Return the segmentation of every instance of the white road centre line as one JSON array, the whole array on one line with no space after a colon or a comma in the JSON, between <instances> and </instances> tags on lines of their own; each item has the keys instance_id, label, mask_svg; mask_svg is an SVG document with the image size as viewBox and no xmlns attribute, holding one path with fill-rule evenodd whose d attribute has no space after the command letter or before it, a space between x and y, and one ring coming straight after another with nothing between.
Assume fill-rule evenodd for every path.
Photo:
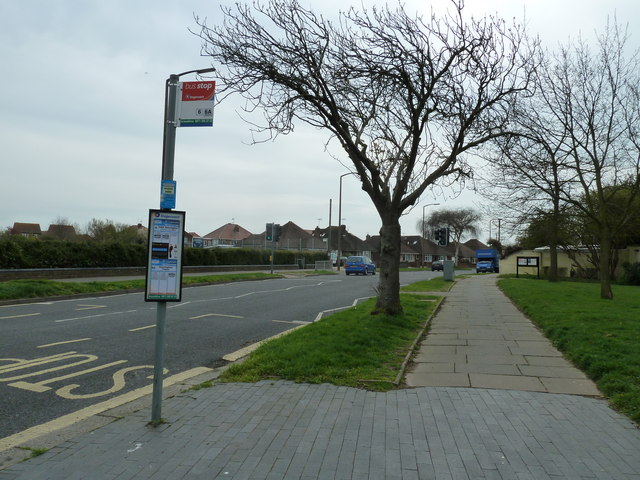
<instances>
[{"instance_id":1,"label":"white road centre line","mask_svg":"<svg viewBox=\"0 0 640 480\"><path fill-rule=\"evenodd\" d=\"M29 314L24 314L8 316L4 316L0 317L0 320L10 319L28 317L41 315L41 313L31 313Z\"/></svg>"},{"instance_id":2,"label":"white road centre line","mask_svg":"<svg viewBox=\"0 0 640 480\"><path fill-rule=\"evenodd\" d=\"M112 312L103 314L89 315L91 316L76 317L64 319L55 320L54 323L59 323L71 321L83 320L109 316L119 315L136 312L138 310L132 310L126 311Z\"/></svg>"},{"instance_id":3,"label":"white road centre line","mask_svg":"<svg viewBox=\"0 0 640 480\"><path fill-rule=\"evenodd\" d=\"M78 304L78 308L76 308L76 311L87 310L95 309L106 308L106 305L90 305Z\"/></svg>"},{"instance_id":4,"label":"white road centre line","mask_svg":"<svg viewBox=\"0 0 640 480\"><path fill-rule=\"evenodd\" d=\"M150 325L142 327L140 327L128 330L130 332L134 332L148 329L157 327L156 326L154 323L154 325Z\"/></svg>"},{"instance_id":5,"label":"white road centre line","mask_svg":"<svg viewBox=\"0 0 640 480\"><path fill-rule=\"evenodd\" d=\"M211 316L217 317L234 318L241 319L246 317L241 316L226 314L208 313L210 314L205 314L197 316L191 317L188 319L198 319L208 317L213 317Z\"/></svg>"}]
</instances>

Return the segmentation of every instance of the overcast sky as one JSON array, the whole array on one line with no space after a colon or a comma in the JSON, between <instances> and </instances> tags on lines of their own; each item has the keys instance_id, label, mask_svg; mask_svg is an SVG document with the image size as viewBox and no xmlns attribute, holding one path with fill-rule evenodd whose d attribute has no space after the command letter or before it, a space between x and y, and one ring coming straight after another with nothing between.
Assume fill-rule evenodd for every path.
<instances>
[{"instance_id":1,"label":"overcast sky","mask_svg":"<svg viewBox=\"0 0 640 480\"><path fill-rule=\"evenodd\" d=\"M200 40L187 30L197 28L193 16L206 17L209 26L220 22L220 3L208 0L0 0L0 134L2 185L0 192L0 228L10 227L15 222L39 223L44 230L60 216L83 229L93 217L126 224L147 223L148 209L159 207L163 118L164 83L169 74L212 66L207 58L200 57ZM238 119L237 100L217 105L212 128L178 128L174 171L177 184L177 209L186 211L187 230L203 235L231 221L256 234L264 231L265 222L285 223L290 220L305 229L329 225L329 200L333 198L332 225L338 224L339 177L348 170L323 150L327 135L300 125L293 134L265 144L250 145L249 126ZM538 33L546 44L554 45L578 34L592 38L594 30L603 30L607 16L616 13L619 20L628 23L636 46L640 35L640 2L636 0L467 0L468 10L475 15L496 12L504 18L522 18L525 10L531 33ZM381 223L368 197L361 191L355 176L343 178L342 218L349 231L362 238L377 234ZM425 204L440 203L442 207L428 206L425 211L443 207L475 207L483 200L468 192L452 200L451 192L427 192L416 207L402 219L403 234L414 235ZM335 12L347 4L332 0L308 0L301 3L322 12ZM430 1L406 1L408 11L429 11ZM488 239L489 219L484 220L481 239ZM448 2L440 0L433 3L437 9Z\"/></svg>"}]
</instances>

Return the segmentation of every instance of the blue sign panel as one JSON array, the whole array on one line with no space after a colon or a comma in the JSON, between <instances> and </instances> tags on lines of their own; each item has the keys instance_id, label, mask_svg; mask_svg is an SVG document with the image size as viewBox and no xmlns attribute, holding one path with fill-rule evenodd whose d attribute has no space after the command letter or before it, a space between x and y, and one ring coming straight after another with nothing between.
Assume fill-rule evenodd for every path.
<instances>
[{"instance_id":1,"label":"blue sign panel","mask_svg":"<svg viewBox=\"0 0 640 480\"><path fill-rule=\"evenodd\" d=\"M160 209L174 209L176 204L176 181L170 180L162 180L161 189L161 194Z\"/></svg>"}]
</instances>

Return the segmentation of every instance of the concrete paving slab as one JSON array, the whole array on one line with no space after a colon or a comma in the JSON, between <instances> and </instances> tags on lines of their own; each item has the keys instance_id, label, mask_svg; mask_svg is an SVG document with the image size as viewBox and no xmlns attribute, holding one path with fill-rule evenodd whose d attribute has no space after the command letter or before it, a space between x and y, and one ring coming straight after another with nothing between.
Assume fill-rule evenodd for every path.
<instances>
[{"instance_id":1,"label":"concrete paving slab","mask_svg":"<svg viewBox=\"0 0 640 480\"><path fill-rule=\"evenodd\" d=\"M570 367L573 367L573 365L563 357L550 357L532 356L526 355L524 356L526 364L534 366L536 365L543 366Z\"/></svg>"},{"instance_id":2,"label":"concrete paving slab","mask_svg":"<svg viewBox=\"0 0 640 480\"><path fill-rule=\"evenodd\" d=\"M455 364L452 362L427 362L415 364L412 373L455 373Z\"/></svg>"},{"instance_id":3,"label":"concrete paving slab","mask_svg":"<svg viewBox=\"0 0 640 480\"><path fill-rule=\"evenodd\" d=\"M574 367L566 366L550 366L528 365L519 365L518 367L522 375L561 379L579 379L586 380L587 378L585 374Z\"/></svg>"},{"instance_id":4,"label":"concrete paving slab","mask_svg":"<svg viewBox=\"0 0 640 480\"><path fill-rule=\"evenodd\" d=\"M443 373L429 372L421 373L417 369L406 375L406 384L408 387L425 386L437 386L460 387L470 387L471 385L468 374L464 373Z\"/></svg>"},{"instance_id":5,"label":"concrete paving slab","mask_svg":"<svg viewBox=\"0 0 640 480\"><path fill-rule=\"evenodd\" d=\"M505 365L511 365L526 364L524 356L520 355L492 355L472 354L468 354L467 357L467 362L470 364L482 364Z\"/></svg>"},{"instance_id":6,"label":"concrete paving slab","mask_svg":"<svg viewBox=\"0 0 640 480\"><path fill-rule=\"evenodd\" d=\"M520 375L498 375L478 373L470 373L469 375L471 386L478 388L487 388L496 389L529 391L544 392L548 391L546 386L536 377L528 377Z\"/></svg>"},{"instance_id":7,"label":"concrete paving slab","mask_svg":"<svg viewBox=\"0 0 640 480\"><path fill-rule=\"evenodd\" d=\"M521 346L514 347L510 347L510 351L515 355L519 355L551 357L562 357L562 354L548 343L546 346L542 344L538 346L520 347ZM538 343L543 343L541 342L535 342Z\"/></svg>"},{"instance_id":8,"label":"concrete paving slab","mask_svg":"<svg viewBox=\"0 0 640 480\"><path fill-rule=\"evenodd\" d=\"M588 379L558 378L540 377L540 380L546 388L548 392L553 393L588 396L599 397L602 395L592 381Z\"/></svg>"},{"instance_id":9,"label":"concrete paving slab","mask_svg":"<svg viewBox=\"0 0 640 480\"><path fill-rule=\"evenodd\" d=\"M468 373L472 387L482 388L498 388L532 391L544 391L596 395L597 387L582 373L563 358L561 353L544 337L539 329L530 322L496 286L494 276L479 276L459 280L442 303L438 312L432 320L430 331L415 357L416 370L421 362L444 364L455 364L454 374ZM433 386L438 379L445 385L458 384L459 380L448 382L441 371L440 376L412 377L412 385L417 385L424 377L425 386ZM429 335L445 334L451 341L436 340L437 345L429 344ZM437 367L432 366L430 372L434 374Z\"/></svg>"},{"instance_id":10,"label":"concrete paving slab","mask_svg":"<svg viewBox=\"0 0 640 480\"><path fill-rule=\"evenodd\" d=\"M520 375L522 374L517 365L500 365L490 364L468 363L456 363L454 366L456 373L477 373L503 375Z\"/></svg>"},{"instance_id":11,"label":"concrete paving slab","mask_svg":"<svg viewBox=\"0 0 640 480\"><path fill-rule=\"evenodd\" d=\"M457 346L456 353L460 354L471 355L489 355L493 356L498 355L511 355L511 352L508 346L496 344L493 343L489 345L477 344L478 345L461 346Z\"/></svg>"}]
</instances>

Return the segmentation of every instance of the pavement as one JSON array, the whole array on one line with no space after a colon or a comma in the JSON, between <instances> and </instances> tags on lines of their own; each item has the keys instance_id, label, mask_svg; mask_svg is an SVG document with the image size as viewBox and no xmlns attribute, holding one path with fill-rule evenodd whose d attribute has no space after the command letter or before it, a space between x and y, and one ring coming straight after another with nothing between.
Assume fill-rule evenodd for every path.
<instances>
[{"instance_id":1,"label":"pavement","mask_svg":"<svg viewBox=\"0 0 640 480\"><path fill-rule=\"evenodd\" d=\"M218 479L640 479L640 429L627 418L611 410L594 384L564 358L496 287L494 274L461 279L448 292L405 376L406 388L381 393L330 385L297 384L285 381L264 381L253 384L219 384L198 390L175 390L164 400L162 415L167 422L157 427L150 426L150 400L124 415L114 412L106 425L72 436L39 456L0 471L0 480ZM26 447L39 447L37 439Z\"/></svg>"}]
</instances>

